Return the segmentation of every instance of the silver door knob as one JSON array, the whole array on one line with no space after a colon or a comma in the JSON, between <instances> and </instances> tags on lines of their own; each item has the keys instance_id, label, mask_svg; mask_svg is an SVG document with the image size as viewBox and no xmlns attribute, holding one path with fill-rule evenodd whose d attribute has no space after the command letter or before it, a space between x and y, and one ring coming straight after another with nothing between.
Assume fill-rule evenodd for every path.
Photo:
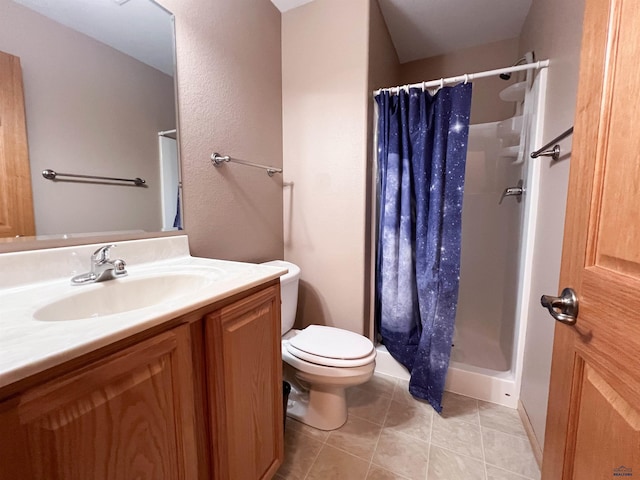
<instances>
[{"instance_id":1,"label":"silver door knob","mask_svg":"<svg viewBox=\"0 0 640 480\"><path fill-rule=\"evenodd\" d=\"M549 312L554 319L562 323L569 325L573 325L577 322L578 308L578 300L574 290L570 288L564 288L560 297L545 295L541 296L541 303Z\"/></svg>"}]
</instances>

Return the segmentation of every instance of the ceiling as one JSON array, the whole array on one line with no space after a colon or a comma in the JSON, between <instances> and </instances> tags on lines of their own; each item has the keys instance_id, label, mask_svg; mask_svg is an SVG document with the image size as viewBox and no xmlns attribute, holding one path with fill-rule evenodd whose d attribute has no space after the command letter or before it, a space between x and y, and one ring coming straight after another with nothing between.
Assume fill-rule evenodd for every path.
<instances>
[{"instance_id":1,"label":"ceiling","mask_svg":"<svg viewBox=\"0 0 640 480\"><path fill-rule=\"evenodd\" d=\"M533 0L378 0L382 12L401 63L447 53L469 47L511 38L518 37ZM170 13L151 0L13 0L73 29L92 37L149 65L169 75L174 75L173 26ZM314 0L270 0L282 12L301 6Z\"/></svg>"},{"instance_id":2,"label":"ceiling","mask_svg":"<svg viewBox=\"0 0 640 480\"><path fill-rule=\"evenodd\" d=\"M461 49L516 37L520 35L522 27L533 0L378 0L382 12L400 61L402 63L452 52ZM271 0L283 12L313 0Z\"/></svg>"},{"instance_id":3,"label":"ceiling","mask_svg":"<svg viewBox=\"0 0 640 480\"><path fill-rule=\"evenodd\" d=\"M171 14L151 0L13 0L16 2L68 27L87 35L151 66L171 76L174 74L174 28Z\"/></svg>"}]
</instances>

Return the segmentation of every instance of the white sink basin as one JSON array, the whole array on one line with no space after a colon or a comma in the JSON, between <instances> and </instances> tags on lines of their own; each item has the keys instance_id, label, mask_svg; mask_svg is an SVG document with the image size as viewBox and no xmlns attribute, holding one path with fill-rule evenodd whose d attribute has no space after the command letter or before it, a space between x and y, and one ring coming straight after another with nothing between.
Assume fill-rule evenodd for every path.
<instances>
[{"instance_id":1,"label":"white sink basin","mask_svg":"<svg viewBox=\"0 0 640 480\"><path fill-rule=\"evenodd\" d=\"M138 277L131 276L88 285L72 287L78 293L73 293L40 308L34 312L33 319L41 321L60 321L77 320L107 316L141 309L175 300L185 295L194 293L213 284L215 276L205 275L198 273L177 273L163 272L158 274Z\"/></svg>"}]
</instances>

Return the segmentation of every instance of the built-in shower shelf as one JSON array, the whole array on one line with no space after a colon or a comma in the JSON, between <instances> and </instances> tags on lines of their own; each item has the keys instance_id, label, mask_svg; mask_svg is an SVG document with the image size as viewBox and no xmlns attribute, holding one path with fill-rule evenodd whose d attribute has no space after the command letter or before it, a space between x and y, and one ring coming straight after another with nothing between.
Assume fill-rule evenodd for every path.
<instances>
[{"instance_id":1,"label":"built-in shower shelf","mask_svg":"<svg viewBox=\"0 0 640 480\"><path fill-rule=\"evenodd\" d=\"M514 102L520 102L524 101L527 85L527 81L521 81L523 82L518 82L511 85L502 90L499 94L499 96L503 101Z\"/></svg>"},{"instance_id":2,"label":"built-in shower shelf","mask_svg":"<svg viewBox=\"0 0 640 480\"><path fill-rule=\"evenodd\" d=\"M519 145L515 145L513 146L503 147L500 151L500 155L501 157L510 158L517 158L519 154L520 147Z\"/></svg>"},{"instance_id":3,"label":"built-in shower shelf","mask_svg":"<svg viewBox=\"0 0 640 480\"><path fill-rule=\"evenodd\" d=\"M498 138L503 139L519 139L521 134L523 119L522 115L518 115L505 120L498 123L497 128L497 134ZM514 143L513 141L508 143Z\"/></svg>"}]
</instances>

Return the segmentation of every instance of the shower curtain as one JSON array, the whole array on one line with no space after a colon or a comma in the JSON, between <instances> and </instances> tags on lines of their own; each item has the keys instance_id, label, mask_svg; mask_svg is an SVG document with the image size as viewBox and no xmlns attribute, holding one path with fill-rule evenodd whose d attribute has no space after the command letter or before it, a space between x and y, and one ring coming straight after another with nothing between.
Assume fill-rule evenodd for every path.
<instances>
[{"instance_id":1,"label":"shower curtain","mask_svg":"<svg viewBox=\"0 0 640 480\"><path fill-rule=\"evenodd\" d=\"M462 201L472 85L468 83L442 88L433 95L420 89L400 90L396 96L382 90L375 98L379 108L378 127L378 232L376 276L376 320L383 342L393 357L405 366L411 374L409 390L413 396L428 401L439 413L450 354L459 284Z\"/></svg>"}]
</instances>

